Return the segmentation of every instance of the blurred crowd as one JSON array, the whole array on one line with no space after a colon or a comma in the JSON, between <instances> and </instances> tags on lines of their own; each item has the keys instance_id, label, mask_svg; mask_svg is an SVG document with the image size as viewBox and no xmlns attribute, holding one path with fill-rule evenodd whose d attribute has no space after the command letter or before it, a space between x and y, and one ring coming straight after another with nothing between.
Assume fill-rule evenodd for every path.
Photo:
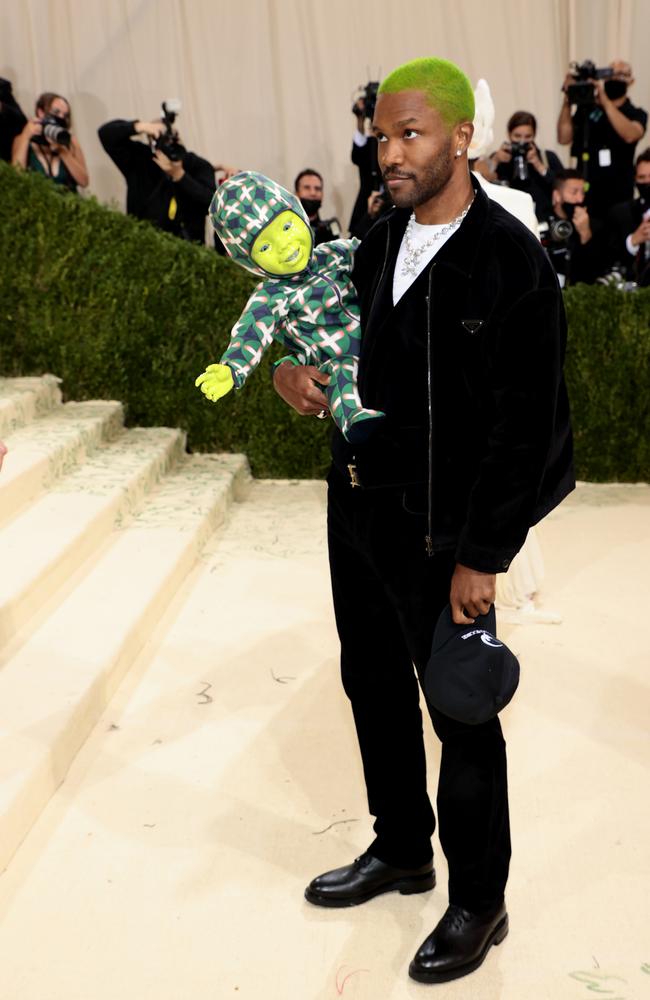
<instances>
[{"instance_id":1,"label":"blurred crowd","mask_svg":"<svg viewBox=\"0 0 650 1000\"><path fill-rule=\"evenodd\" d=\"M590 62L572 65L562 85L562 99L556 126L558 146L567 147L573 165L567 167L553 150L542 149L537 142L538 120L532 112L518 109L507 118L504 141L470 161L483 183L522 192L532 200L537 231L563 285L606 281L627 288L650 284L650 146L637 154L635 149L646 133L647 111L632 104L628 92L634 81L631 65L617 59L604 68ZM183 145L176 123L180 102L165 101L160 115L148 119L112 120L98 127L99 142L125 179L127 212L183 239L203 244L208 207L218 184L236 172L236 168L212 162ZM10 81L0 80L0 157L21 169L41 173L63 189L75 192L88 186L89 176L84 153L74 132L71 105L64 96L49 91L37 97L32 118L25 115L15 100ZM347 231L360 239L391 206L379 169L372 120L378 85L371 81L357 93L352 109L356 122L352 145L352 160L359 172L359 190ZM321 217L324 189L323 175L309 166L296 176L293 187L309 218L316 244L342 235L339 219ZM215 238L215 250L224 252Z\"/></svg>"}]
</instances>

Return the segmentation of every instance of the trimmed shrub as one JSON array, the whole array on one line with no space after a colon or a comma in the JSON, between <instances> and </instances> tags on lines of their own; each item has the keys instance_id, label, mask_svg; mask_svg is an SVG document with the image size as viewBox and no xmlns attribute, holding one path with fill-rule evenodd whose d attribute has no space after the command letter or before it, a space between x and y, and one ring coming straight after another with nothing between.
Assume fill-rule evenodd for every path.
<instances>
[{"instance_id":1,"label":"trimmed shrub","mask_svg":"<svg viewBox=\"0 0 650 1000\"><path fill-rule=\"evenodd\" d=\"M0 162L0 372L6 376L52 372L63 379L64 399L115 398L125 403L127 425L180 426L188 433L188 446L195 451L243 451L257 477L323 477L329 462L328 422L303 419L288 408L272 389L270 361L282 353L275 344L241 392L233 392L216 404L208 402L194 385L195 378L221 355L256 279L206 247L189 244L95 201L64 192L39 175L23 174Z\"/></svg>"},{"instance_id":2,"label":"trimmed shrub","mask_svg":"<svg viewBox=\"0 0 650 1000\"><path fill-rule=\"evenodd\" d=\"M257 477L321 477L328 466L328 423L299 417L278 398L271 386L270 361L281 352L275 344L241 393L231 393L217 404L209 404L194 386L195 377L221 354L255 280L208 248L193 246L95 202L65 193L40 176L20 173L0 162L0 371L7 376L53 372L62 378L65 399L116 398L125 404L128 424L180 426L187 432L189 447L196 451L244 451ZM596 481L649 481L650 473L650 289L627 294L605 286L577 286L564 292L570 330L565 372L572 406L578 478Z\"/></svg>"},{"instance_id":3,"label":"trimmed shrub","mask_svg":"<svg viewBox=\"0 0 650 1000\"><path fill-rule=\"evenodd\" d=\"M625 292L602 286L577 285L567 290L565 296L569 333L565 371L572 410L577 476L584 480L633 482L650 480L650 289Z\"/></svg>"}]
</instances>

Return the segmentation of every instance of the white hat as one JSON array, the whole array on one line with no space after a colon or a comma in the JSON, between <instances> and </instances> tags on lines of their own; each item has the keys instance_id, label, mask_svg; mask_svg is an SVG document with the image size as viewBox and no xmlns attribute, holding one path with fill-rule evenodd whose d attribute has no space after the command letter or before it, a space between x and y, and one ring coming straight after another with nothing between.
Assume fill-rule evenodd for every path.
<instances>
[{"instance_id":1,"label":"white hat","mask_svg":"<svg viewBox=\"0 0 650 1000\"><path fill-rule=\"evenodd\" d=\"M493 127L495 116L495 107L491 95L489 86L486 80L479 79L474 94L475 100L474 134L468 150L468 155L471 160L485 155L492 145L494 136Z\"/></svg>"}]
</instances>

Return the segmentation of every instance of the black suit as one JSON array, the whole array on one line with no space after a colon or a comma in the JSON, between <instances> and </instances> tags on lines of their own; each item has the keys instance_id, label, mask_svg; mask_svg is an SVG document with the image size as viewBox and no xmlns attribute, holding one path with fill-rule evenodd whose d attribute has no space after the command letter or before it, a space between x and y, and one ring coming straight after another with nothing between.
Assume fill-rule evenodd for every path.
<instances>
[{"instance_id":1,"label":"black suit","mask_svg":"<svg viewBox=\"0 0 650 1000\"><path fill-rule=\"evenodd\" d=\"M626 246L627 238L638 228L642 221L644 213L650 206L640 199L640 198L620 203L611 208L607 218L606 229L608 235L611 264L621 264L628 280L638 281L650 264L645 246L641 245L636 255L632 257Z\"/></svg>"},{"instance_id":2,"label":"black suit","mask_svg":"<svg viewBox=\"0 0 650 1000\"><path fill-rule=\"evenodd\" d=\"M525 228L479 190L463 224L393 307L392 282L396 259L409 213L397 210L375 226L357 252L353 276L360 300L363 331L358 383L364 405L383 409L388 417L368 443L351 448L335 430L328 507L329 550L335 613L340 640L342 681L353 710L376 837L370 852L389 864L414 869L429 860L435 820L428 794L418 684L428 660L435 621L448 599L455 562L489 572L504 570L523 542L529 526L556 505L573 486L567 401L562 375L565 334L564 312L558 282L544 251ZM440 838L449 863L449 901L476 913L489 909L503 898L510 856L505 746L498 717L475 727L452 721L428 705L428 710L443 749L437 800ZM347 466L353 466L364 487L352 488Z\"/></svg>"},{"instance_id":3,"label":"black suit","mask_svg":"<svg viewBox=\"0 0 650 1000\"><path fill-rule=\"evenodd\" d=\"M368 230L367 203L369 197L373 190L379 190L384 186L377 160L377 139L373 136L368 136L366 142L362 147L353 142L351 157L353 163L359 168L359 189L349 224L350 235L362 239Z\"/></svg>"}]
</instances>

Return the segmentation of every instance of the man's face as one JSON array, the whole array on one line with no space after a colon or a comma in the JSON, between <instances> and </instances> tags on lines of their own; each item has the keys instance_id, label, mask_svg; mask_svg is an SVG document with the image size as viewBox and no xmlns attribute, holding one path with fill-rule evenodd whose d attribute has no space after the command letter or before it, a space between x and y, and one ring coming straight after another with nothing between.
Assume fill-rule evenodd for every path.
<instances>
[{"instance_id":1,"label":"man's face","mask_svg":"<svg viewBox=\"0 0 650 1000\"><path fill-rule=\"evenodd\" d=\"M648 185L650 182L650 162L642 161L637 164L635 174L635 183Z\"/></svg>"},{"instance_id":2,"label":"man's face","mask_svg":"<svg viewBox=\"0 0 650 1000\"><path fill-rule=\"evenodd\" d=\"M323 184L320 178L313 174L309 174L302 177L299 181L297 186L296 193L299 199L316 200L322 203L323 191Z\"/></svg>"},{"instance_id":3,"label":"man's face","mask_svg":"<svg viewBox=\"0 0 650 1000\"><path fill-rule=\"evenodd\" d=\"M251 252L251 258L254 263L270 274L279 276L296 274L304 270L310 258L312 246L312 238L311 231L302 218L292 211L288 210L281 213L266 226L262 230L255 240Z\"/></svg>"},{"instance_id":4,"label":"man's face","mask_svg":"<svg viewBox=\"0 0 650 1000\"><path fill-rule=\"evenodd\" d=\"M427 104L424 93L420 91L405 91L394 94L379 94L371 128L378 141L378 158L381 171L393 202L398 208L414 208L429 201L445 188L453 173L454 154L452 148L454 139L438 112Z\"/></svg>"},{"instance_id":5,"label":"man's face","mask_svg":"<svg viewBox=\"0 0 650 1000\"><path fill-rule=\"evenodd\" d=\"M565 181L560 191L562 201L568 204L582 204L584 201L584 180L576 178L572 178Z\"/></svg>"},{"instance_id":6,"label":"man's face","mask_svg":"<svg viewBox=\"0 0 650 1000\"><path fill-rule=\"evenodd\" d=\"M630 64L622 60L614 60L609 64L613 72L613 78L626 82L629 86L633 83L632 68Z\"/></svg>"},{"instance_id":7,"label":"man's face","mask_svg":"<svg viewBox=\"0 0 650 1000\"><path fill-rule=\"evenodd\" d=\"M564 204L577 205L582 205L584 202L584 180L577 178L570 178L563 182L561 187L554 189L552 195L552 203L554 211L560 218L568 218L567 214L563 206Z\"/></svg>"}]
</instances>

